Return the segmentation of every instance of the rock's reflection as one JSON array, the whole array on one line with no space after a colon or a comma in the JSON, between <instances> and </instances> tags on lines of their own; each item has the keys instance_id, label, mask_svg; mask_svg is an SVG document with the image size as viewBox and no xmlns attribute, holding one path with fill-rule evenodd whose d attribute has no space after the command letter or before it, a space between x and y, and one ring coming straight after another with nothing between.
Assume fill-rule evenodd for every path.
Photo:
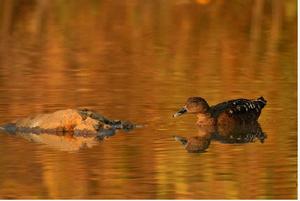
<instances>
[{"instance_id":1,"label":"rock's reflection","mask_svg":"<svg viewBox=\"0 0 300 201\"><path fill-rule=\"evenodd\" d=\"M216 127L207 127L203 126L198 128L198 132L196 136L189 137L175 136L175 140L179 141L185 148L189 152L204 152L209 146L212 141L219 141L223 143L233 144L236 143L250 143L259 140L262 144L267 137L267 136L262 130L261 125L257 122L253 122L243 125L233 126L223 125L219 125Z\"/></svg>"},{"instance_id":2,"label":"rock's reflection","mask_svg":"<svg viewBox=\"0 0 300 201\"><path fill-rule=\"evenodd\" d=\"M98 135L93 135L77 133L36 133L20 132L10 133L19 136L28 140L32 142L38 143L46 145L46 146L57 150L66 151L72 152L87 148L91 148L97 145L106 139L113 136L117 133L118 133L117 129L102 129L104 130L100 131Z\"/></svg>"}]
</instances>

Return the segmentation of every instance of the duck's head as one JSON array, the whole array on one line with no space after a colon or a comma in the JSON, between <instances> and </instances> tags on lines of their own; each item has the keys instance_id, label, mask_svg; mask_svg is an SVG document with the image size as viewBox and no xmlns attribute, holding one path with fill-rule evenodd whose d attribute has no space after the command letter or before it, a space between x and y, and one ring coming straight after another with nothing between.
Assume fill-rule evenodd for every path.
<instances>
[{"instance_id":1,"label":"duck's head","mask_svg":"<svg viewBox=\"0 0 300 201\"><path fill-rule=\"evenodd\" d=\"M209 108L209 106L205 99L204 99L200 97L192 97L188 98L185 105L177 112L173 115L173 117L177 117L182 115L183 114L187 113L196 114L204 114L208 112Z\"/></svg>"}]
</instances>

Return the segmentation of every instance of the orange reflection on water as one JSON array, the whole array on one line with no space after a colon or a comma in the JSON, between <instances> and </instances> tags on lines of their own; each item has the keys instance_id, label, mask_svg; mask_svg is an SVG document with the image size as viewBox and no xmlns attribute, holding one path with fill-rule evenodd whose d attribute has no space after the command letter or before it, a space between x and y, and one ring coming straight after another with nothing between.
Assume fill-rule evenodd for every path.
<instances>
[{"instance_id":1,"label":"orange reflection on water","mask_svg":"<svg viewBox=\"0 0 300 201\"><path fill-rule=\"evenodd\" d=\"M62 151L42 143L31 142L18 136L0 134L0 198L68 198L87 199L91 198L172 199L295 199L297 195L297 94L296 90L297 16L296 1L266 1L262 0L233 2L229 1L194 1L174 0L164 1L49 1L35 1L1 0L0 5L0 114L0 123L8 122L20 117L67 108L89 107L110 118L130 120L147 126L128 133L121 132L105 141L89 148L75 152ZM171 116L186 98L195 95L202 96L211 104L235 98L256 98L263 95L268 102L262 113L259 122L268 136L264 144L256 143L234 145L213 143L205 154L189 154L173 139L173 135L191 136L195 133L194 118L190 116L174 120Z\"/></svg>"}]
</instances>

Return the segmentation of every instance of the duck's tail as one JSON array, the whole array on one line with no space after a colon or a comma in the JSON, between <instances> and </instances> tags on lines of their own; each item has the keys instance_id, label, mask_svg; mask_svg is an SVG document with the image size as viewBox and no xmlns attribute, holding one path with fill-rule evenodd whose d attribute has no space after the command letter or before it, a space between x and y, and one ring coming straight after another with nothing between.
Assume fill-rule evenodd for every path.
<instances>
[{"instance_id":1,"label":"duck's tail","mask_svg":"<svg viewBox=\"0 0 300 201\"><path fill-rule=\"evenodd\" d=\"M267 102L262 96L258 98L257 101L257 102L262 109L266 104Z\"/></svg>"}]
</instances>

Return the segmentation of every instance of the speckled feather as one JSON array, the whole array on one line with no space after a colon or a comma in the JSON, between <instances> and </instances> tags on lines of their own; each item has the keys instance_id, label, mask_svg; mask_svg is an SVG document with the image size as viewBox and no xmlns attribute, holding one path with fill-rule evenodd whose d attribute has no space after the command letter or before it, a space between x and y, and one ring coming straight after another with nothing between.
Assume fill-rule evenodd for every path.
<instances>
[{"instance_id":1,"label":"speckled feather","mask_svg":"<svg viewBox=\"0 0 300 201\"><path fill-rule=\"evenodd\" d=\"M259 116L263 107L266 105L266 100L262 97L261 97L256 100L240 99L232 100L218 104L214 106L211 106L209 110L210 114L215 118L216 118L221 114L225 112L226 113L230 116L245 116L246 114L247 118L250 118L256 120Z\"/></svg>"}]
</instances>

